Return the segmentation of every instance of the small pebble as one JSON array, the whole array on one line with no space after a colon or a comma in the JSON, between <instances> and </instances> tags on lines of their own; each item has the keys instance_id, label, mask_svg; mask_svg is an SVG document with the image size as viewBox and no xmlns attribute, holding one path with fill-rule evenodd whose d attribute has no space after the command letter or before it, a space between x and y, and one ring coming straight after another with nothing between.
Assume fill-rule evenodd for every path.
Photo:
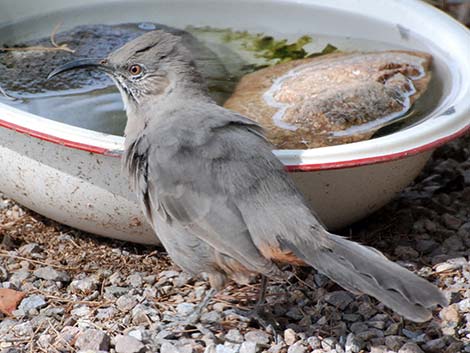
<instances>
[{"instance_id":1,"label":"small pebble","mask_svg":"<svg viewBox=\"0 0 470 353\"><path fill-rule=\"evenodd\" d=\"M318 337L314 336L307 338L307 342L312 349L317 349L321 348L321 341Z\"/></svg>"},{"instance_id":2,"label":"small pebble","mask_svg":"<svg viewBox=\"0 0 470 353\"><path fill-rule=\"evenodd\" d=\"M371 348L370 353L391 353L393 352L389 351L387 347L383 345L376 345L374 344Z\"/></svg>"},{"instance_id":3,"label":"small pebble","mask_svg":"<svg viewBox=\"0 0 470 353\"><path fill-rule=\"evenodd\" d=\"M130 311L136 306L138 302L134 296L128 295L122 295L116 300L116 304L117 308L123 312L128 312Z\"/></svg>"},{"instance_id":4,"label":"small pebble","mask_svg":"<svg viewBox=\"0 0 470 353\"><path fill-rule=\"evenodd\" d=\"M379 331L381 330L371 328L365 331L357 333L356 336L360 339L364 341L368 341L374 338L383 337L384 335L383 331Z\"/></svg>"},{"instance_id":5,"label":"small pebble","mask_svg":"<svg viewBox=\"0 0 470 353\"><path fill-rule=\"evenodd\" d=\"M398 334L400 329L401 325L400 323L392 323L386 328L385 332L384 332L386 336L390 335L394 335Z\"/></svg>"},{"instance_id":6,"label":"small pebble","mask_svg":"<svg viewBox=\"0 0 470 353\"><path fill-rule=\"evenodd\" d=\"M450 251L461 251L465 249L465 246L462 239L457 235L456 234L447 238L443 243L443 247L449 250Z\"/></svg>"},{"instance_id":7,"label":"small pebble","mask_svg":"<svg viewBox=\"0 0 470 353\"><path fill-rule=\"evenodd\" d=\"M115 314L116 313L116 309L113 307L108 307L106 308L98 308L97 311L96 318L99 320L108 320L112 318Z\"/></svg>"},{"instance_id":8,"label":"small pebble","mask_svg":"<svg viewBox=\"0 0 470 353\"><path fill-rule=\"evenodd\" d=\"M365 302L360 304L357 310L357 313L361 315L366 319L370 319L369 318L377 313L377 310L369 303Z\"/></svg>"},{"instance_id":9,"label":"small pebble","mask_svg":"<svg viewBox=\"0 0 470 353\"><path fill-rule=\"evenodd\" d=\"M83 332L79 334L77 339L75 343L75 347L81 350L91 350L100 351L98 350L106 351L109 349L110 339L108 335L102 331L97 329L88 329Z\"/></svg>"},{"instance_id":10,"label":"small pebble","mask_svg":"<svg viewBox=\"0 0 470 353\"><path fill-rule=\"evenodd\" d=\"M133 311L132 316L132 322L133 324L138 325L146 326L150 324L151 320L144 310Z\"/></svg>"},{"instance_id":11,"label":"small pebble","mask_svg":"<svg viewBox=\"0 0 470 353\"><path fill-rule=\"evenodd\" d=\"M243 342L240 347L239 353L255 353L258 351L256 342L246 341L248 342ZM217 350L216 353L219 353ZM237 353L236 351L233 353Z\"/></svg>"},{"instance_id":12,"label":"small pebble","mask_svg":"<svg viewBox=\"0 0 470 353\"><path fill-rule=\"evenodd\" d=\"M135 273L128 276L127 280L131 286L135 288L139 288L142 286L143 280L142 276L139 274Z\"/></svg>"},{"instance_id":13,"label":"small pebble","mask_svg":"<svg viewBox=\"0 0 470 353\"><path fill-rule=\"evenodd\" d=\"M284 339L285 343L289 346L294 344L296 342L297 338L295 331L291 329L286 329L284 332Z\"/></svg>"},{"instance_id":14,"label":"small pebble","mask_svg":"<svg viewBox=\"0 0 470 353\"><path fill-rule=\"evenodd\" d=\"M364 346L364 342L361 340L355 337L354 333L349 333L347 337L345 345L345 349L346 353L358 353L362 350Z\"/></svg>"},{"instance_id":15,"label":"small pebble","mask_svg":"<svg viewBox=\"0 0 470 353\"><path fill-rule=\"evenodd\" d=\"M333 337L326 337L321 341L321 345L323 349L327 350L331 350L335 348L337 342L335 338Z\"/></svg>"},{"instance_id":16,"label":"small pebble","mask_svg":"<svg viewBox=\"0 0 470 353\"><path fill-rule=\"evenodd\" d=\"M333 292L330 292L325 295L324 300L328 303L336 307L341 310L344 310L353 300L353 299L350 293L346 291L337 291Z\"/></svg>"},{"instance_id":17,"label":"small pebble","mask_svg":"<svg viewBox=\"0 0 470 353\"><path fill-rule=\"evenodd\" d=\"M428 340L428 341L424 343L422 347L425 352L436 353L442 353L443 350L446 345L446 341L445 338L441 337L436 339Z\"/></svg>"},{"instance_id":18,"label":"small pebble","mask_svg":"<svg viewBox=\"0 0 470 353\"><path fill-rule=\"evenodd\" d=\"M180 303L182 304L178 304L178 305L176 308L178 315L183 316L187 316L191 314L195 309L196 305L191 303Z\"/></svg>"},{"instance_id":19,"label":"small pebble","mask_svg":"<svg viewBox=\"0 0 470 353\"><path fill-rule=\"evenodd\" d=\"M453 342L446 348L445 353L458 353L462 352L462 349L464 345L463 342Z\"/></svg>"},{"instance_id":20,"label":"small pebble","mask_svg":"<svg viewBox=\"0 0 470 353\"><path fill-rule=\"evenodd\" d=\"M30 296L23 299L18 308L18 309L24 311L22 312L28 313L30 310L35 309L37 310L46 306L47 304L45 300L44 296L35 294Z\"/></svg>"},{"instance_id":21,"label":"small pebble","mask_svg":"<svg viewBox=\"0 0 470 353\"><path fill-rule=\"evenodd\" d=\"M29 273L31 272L26 269L21 269L17 271L14 271L9 279L9 282L13 283L14 286L19 290L23 282L27 280L30 276L31 274Z\"/></svg>"},{"instance_id":22,"label":"small pebble","mask_svg":"<svg viewBox=\"0 0 470 353\"><path fill-rule=\"evenodd\" d=\"M6 268L2 266L0 266L0 282L6 281L8 278L8 272Z\"/></svg>"},{"instance_id":23,"label":"small pebble","mask_svg":"<svg viewBox=\"0 0 470 353\"><path fill-rule=\"evenodd\" d=\"M399 350L404 344L406 342L406 338L405 338L401 336L391 335L385 337L385 344L390 350L395 351Z\"/></svg>"},{"instance_id":24,"label":"small pebble","mask_svg":"<svg viewBox=\"0 0 470 353\"><path fill-rule=\"evenodd\" d=\"M385 321L375 320L373 321L368 321L367 324L370 327L376 328L382 330L386 327L386 323Z\"/></svg>"},{"instance_id":25,"label":"small pebble","mask_svg":"<svg viewBox=\"0 0 470 353\"><path fill-rule=\"evenodd\" d=\"M86 305L78 305L77 307L70 311L73 316L82 317L88 317L91 313L91 309Z\"/></svg>"},{"instance_id":26,"label":"small pebble","mask_svg":"<svg viewBox=\"0 0 470 353\"><path fill-rule=\"evenodd\" d=\"M36 243L30 243L20 247L18 250L19 254L23 256L28 256L28 255L40 253L42 250L40 246Z\"/></svg>"},{"instance_id":27,"label":"small pebble","mask_svg":"<svg viewBox=\"0 0 470 353\"><path fill-rule=\"evenodd\" d=\"M469 313L470 311L470 298L465 298L467 299L464 299L459 302L458 303L459 310L465 313Z\"/></svg>"},{"instance_id":28,"label":"small pebble","mask_svg":"<svg viewBox=\"0 0 470 353\"><path fill-rule=\"evenodd\" d=\"M409 330L405 328L401 330L404 336L411 339L416 340L420 334L420 333Z\"/></svg>"},{"instance_id":29,"label":"small pebble","mask_svg":"<svg viewBox=\"0 0 470 353\"><path fill-rule=\"evenodd\" d=\"M409 343L405 343L399 350L398 353L424 353L418 345L412 342L407 342Z\"/></svg>"},{"instance_id":30,"label":"small pebble","mask_svg":"<svg viewBox=\"0 0 470 353\"><path fill-rule=\"evenodd\" d=\"M41 314L48 317L59 317L63 316L65 312L65 308L61 307L47 307L42 310L41 309Z\"/></svg>"},{"instance_id":31,"label":"small pebble","mask_svg":"<svg viewBox=\"0 0 470 353\"><path fill-rule=\"evenodd\" d=\"M210 311L205 313L201 316L201 317L200 321L203 323L210 324L217 323L221 321L222 317L220 313L216 311Z\"/></svg>"},{"instance_id":32,"label":"small pebble","mask_svg":"<svg viewBox=\"0 0 470 353\"><path fill-rule=\"evenodd\" d=\"M87 277L83 279L73 280L69 285L69 290L74 293L87 294L89 294L93 292L97 288L97 284L96 281L89 277Z\"/></svg>"},{"instance_id":33,"label":"small pebble","mask_svg":"<svg viewBox=\"0 0 470 353\"><path fill-rule=\"evenodd\" d=\"M75 342L77 338L80 333L80 329L78 327L68 326L64 326L57 337L56 338L54 342L54 346L60 351L66 351L70 350L70 346Z\"/></svg>"},{"instance_id":34,"label":"small pebble","mask_svg":"<svg viewBox=\"0 0 470 353\"><path fill-rule=\"evenodd\" d=\"M307 351L306 345L305 347L302 343L303 342L299 342L301 341L297 342L288 348L287 353L306 353Z\"/></svg>"},{"instance_id":35,"label":"small pebble","mask_svg":"<svg viewBox=\"0 0 470 353\"><path fill-rule=\"evenodd\" d=\"M111 298L116 298L128 293L129 292L129 288L125 287L113 286L108 286L110 287L105 287L105 295L106 295Z\"/></svg>"},{"instance_id":36,"label":"small pebble","mask_svg":"<svg viewBox=\"0 0 470 353\"><path fill-rule=\"evenodd\" d=\"M37 343L41 348L46 349L50 346L53 338L52 335L48 334L41 334L37 340Z\"/></svg>"},{"instance_id":37,"label":"small pebble","mask_svg":"<svg viewBox=\"0 0 470 353\"><path fill-rule=\"evenodd\" d=\"M396 247L394 252L396 256L403 260L409 260L416 259L419 255L419 253L414 249L408 246L399 246L397 247Z\"/></svg>"},{"instance_id":38,"label":"small pebble","mask_svg":"<svg viewBox=\"0 0 470 353\"><path fill-rule=\"evenodd\" d=\"M429 253L438 247L439 247L439 244L435 241L431 239L425 239L421 240L417 240L416 243L416 250L418 251L426 254Z\"/></svg>"},{"instance_id":39,"label":"small pebble","mask_svg":"<svg viewBox=\"0 0 470 353\"><path fill-rule=\"evenodd\" d=\"M243 341L243 336L238 329L230 329L224 338L228 341L235 343L242 343Z\"/></svg>"},{"instance_id":40,"label":"small pebble","mask_svg":"<svg viewBox=\"0 0 470 353\"><path fill-rule=\"evenodd\" d=\"M458 323L460 321L460 317L459 310L458 312L459 307L457 304L453 304L444 308L440 311L439 315L442 320L454 323Z\"/></svg>"},{"instance_id":41,"label":"small pebble","mask_svg":"<svg viewBox=\"0 0 470 353\"><path fill-rule=\"evenodd\" d=\"M142 352L145 348L144 344L135 338L131 336L127 335L118 335L115 339L115 347L116 353L138 353ZM161 352L178 353L176 349L174 349L173 345L170 344L166 342L162 344Z\"/></svg>"},{"instance_id":42,"label":"small pebble","mask_svg":"<svg viewBox=\"0 0 470 353\"><path fill-rule=\"evenodd\" d=\"M59 281L66 282L70 281L70 277L67 273L60 271L58 271L53 268L49 266L45 266L47 267L43 267L36 269L32 274L38 278L51 281Z\"/></svg>"},{"instance_id":43,"label":"small pebble","mask_svg":"<svg viewBox=\"0 0 470 353\"><path fill-rule=\"evenodd\" d=\"M33 328L30 322L27 321L16 325L12 328L12 330L16 335L21 336L31 336L33 333Z\"/></svg>"},{"instance_id":44,"label":"small pebble","mask_svg":"<svg viewBox=\"0 0 470 353\"><path fill-rule=\"evenodd\" d=\"M363 322L354 322L350 327L351 331L357 334L357 333L366 331L369 329L368 325Z\"/></svg>"},{"instance_id":45,"label":"small pebble","mask_svg":"<svg viewBox=\"0 0 470 353\"><path fill-rule=\"evenodd\" d=\"M463 222L458 218L450 214L446 213L442 216L442 220L444 223L444 225L450 229L454 230L458 230L461 225Z\"/></svg>"},{"instance_id":46,"label":"small pebble","mask_svg":"<svg viewBox=\"0 0 470 353\"><path fill-rule=\"evenodd\" d=\"M178 349L173 345L169 342L163 342L161 349L160 347L160 352L171 353L180 353ZM142 351L145 347L142 343L141 346L137 347L133 350L123 350L124 346L120 347L122 349L120 350L117 349L117 343L116 346L116 352L119 353L138 353ZM132 344L130 342L126 342L127 346L128 345Z\"/></svg>"},{"instance_id":47,"label":"small pebble","mask_svg":"<svg viewBox=\"0 0 470 353\"><path fill-rule=\"evenodd\" d=\"M142 329L136 329L128 332L128 335L140 341L143 341L144 337L144 333Z\"/></svg>"},{"instance_id":48,"label":"small pebble","mask_svg":"<svg viewBox=\"0 0 470 353\"><path fill-rule=\"evenodd\" d=\"M268 345L271 339L270 335L264 331L258 330L252 330L254 331L250 331L245 334L245 339L248 341L254 342L260 345L264 346Z\"/></svg>"}]
</instances>

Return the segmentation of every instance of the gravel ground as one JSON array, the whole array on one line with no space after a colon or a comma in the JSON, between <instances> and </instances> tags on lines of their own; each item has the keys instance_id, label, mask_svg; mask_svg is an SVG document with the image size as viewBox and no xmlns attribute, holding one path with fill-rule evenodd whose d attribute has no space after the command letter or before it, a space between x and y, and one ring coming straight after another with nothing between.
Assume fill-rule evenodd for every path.
<instances>
[{"instance_id":1,"label":"gravel ground","mask_svg":"<svg viewBox=\"0 0 470 353\"><path fill-rule=\"evenodd\" d=\"M286 268L291 274L289 283L270 282L267 310L273 313L282 328L275 333L262 328L255 322L237 314L235 308L251 308L256 299L258 284L247 286L231 285L211 302L200 323L167 331L164 325L186 316L208 289L206 282L191 278L172 265L163 250L97 238L55 223L21 207L5 197L0 200L0 286L19 291L17 300L19 304L10 316L0 316L0 352L112 352L215 353L396 352L402 353L435 352L470 352L470 265L468 257L470 246L470 134L437 150L432 159L418 179L392 202L374 215L342 232L353 239L380 249L390 258L433 282L443 289L451 302L450 307L435 311L434 319L421 325L405 321L373 299L348 293L312 269Z\"/></svg>"},{"instance_id":2,"label":"gravel ground","mask_svg":"<svg viewBox=\"0 0 470 353\"><path fill-rule=\"evenodd\" d=\"M201 353L344 353L370 352L379 353L443 353L470 352L470 134L437 150L421 175L391 203L369 218L343 231L343 235L382 250L388 257L440 286L452 303L448 308L436 311L433 319L423 325L405 321L373 299L348 293L312 269L286 268L291 274L289 283L270 282L267 310L273 313L282 328L275 333L257 326L257 322L238 315L233 309L253 307L259 284L249 286L230 286L211 301L199 324L166 331L164 325L188 315L208 289L206 282L188 277L173 265L163 250L97 238L55 223L21 207L0 194L0 277L0 297L6 294L12 301L10 307L0 306L6 313L0 313L0 353L32 352ZM465 23L470 24L470 3L430 0Z\"/></svg>"}]
</instances>

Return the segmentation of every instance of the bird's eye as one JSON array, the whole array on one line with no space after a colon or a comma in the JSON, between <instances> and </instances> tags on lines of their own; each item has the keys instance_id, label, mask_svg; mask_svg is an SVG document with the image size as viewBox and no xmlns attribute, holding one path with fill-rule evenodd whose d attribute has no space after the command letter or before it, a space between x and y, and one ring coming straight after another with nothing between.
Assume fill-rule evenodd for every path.
<instances>
[{"instance_id":1,"label":"bird's eye","mask_svg":"<svg viewBox=\"0 0 470 353\"><path fill-rule=\"evenodd\" d=\"M141 66L136 64L129 66L128 70L132 76L137 76L141 74L143 70Z\"/></svg>"}]
</instances>

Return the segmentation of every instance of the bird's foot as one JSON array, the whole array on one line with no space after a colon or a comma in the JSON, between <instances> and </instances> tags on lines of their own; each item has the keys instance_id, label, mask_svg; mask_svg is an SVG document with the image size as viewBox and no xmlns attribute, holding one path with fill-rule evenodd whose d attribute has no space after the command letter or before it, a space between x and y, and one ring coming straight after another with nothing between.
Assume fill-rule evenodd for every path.
<instances>
[{"instance_id":1,"label":"bird's foot","mask_svg":"<svg viewBox=\"0 0 470 353\"><path fill-rule=\"evenodd\" d=\"M279 331L281 333L281 326L275 317L273 313L265 309L263 305L256 305L253 309L249 310L245 310L237 308L234 309L237 314L251 319L258 323L262 327L266 330L271 332L276 338Z\"/></svg>"},{"instance_id":2,"label":"bird's foot","mask_svg":"<svg viewBox=\"0 0 470 353\"><path fill-rule=\"evenodd\" d=\"M268 332L271 331L277 343L278 337L278 332L281 332L281 326L273 314L266 309L266 304L265 297L268 283L268 279L266 276L262 276L261 281L258 300L254 308L250 310L243 310L235 307L235 312L239 315L244 317L249 318L255 321Z\"/></svg>"}]
</instances>

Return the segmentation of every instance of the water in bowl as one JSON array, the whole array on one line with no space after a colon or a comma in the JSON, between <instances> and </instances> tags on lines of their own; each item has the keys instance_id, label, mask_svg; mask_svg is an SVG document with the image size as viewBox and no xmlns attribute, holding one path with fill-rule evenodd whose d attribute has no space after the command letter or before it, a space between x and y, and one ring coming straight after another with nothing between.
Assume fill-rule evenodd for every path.
<instances>
[{"instance_id":1,"label":"water in bowl","mask_svg":"<svg viewBox=\"0 0 470 353\"><path fill-rule=\"evenodd\" d=\"M291 48L296 42L306 54L319 53L336 48L341 51L371 51L401 49L408 49L395 44L372 40L305 32L297 33L290 31L284 33L278 28L272 31L266 28L261 31L252 30L248 32L196 24L177 25L191 34L201 42L203 46L215 55L224 68L211 77L210 92L220 105L229 97L239 79L245 74L264 66L273 64L284 59L272 55L262 47L253 46L253 43L260 44L267 37L273 38L275 44L285 40L286 47ZM18 85L12 90L5 89L9 95L20 99L13 101L6 98L0 98L1 102L9 104L26 111L54 120L68 124L113 135L123 135L126 118L118 91L110 82L99 81L95 83L91 80L82 86L71 89L46 89L45 76L35 78L37 85L45 87L37 92L27 92ZM87 18L96 13L108 14L102 19L108 24L123 23L117 14L129 9L130 14L127 18L138 20L140 15L142 20L126 24L129 28L143 32L155 29L155 23L166 23L171 25L172 19L159 16L157 10L154 17L150 19L148 4L136 2L130 11L129 5L121 4L122 9L106 5L78 8L61 12L51 15L35 17L0 27L0 36L6 44L13 44L48 36L55 23L62 20L64 31L80 24L80 19ZM382 136L418 123L436 108L443 95L442 82L435 74L426 92L411 108L406 114L388 123L373 135ZM299 51L287 53L284 58L299 58ZM49 71L48 62L41 62ZM19 50L16 55L26 55Z\"/></svg>"}]
</instances>

